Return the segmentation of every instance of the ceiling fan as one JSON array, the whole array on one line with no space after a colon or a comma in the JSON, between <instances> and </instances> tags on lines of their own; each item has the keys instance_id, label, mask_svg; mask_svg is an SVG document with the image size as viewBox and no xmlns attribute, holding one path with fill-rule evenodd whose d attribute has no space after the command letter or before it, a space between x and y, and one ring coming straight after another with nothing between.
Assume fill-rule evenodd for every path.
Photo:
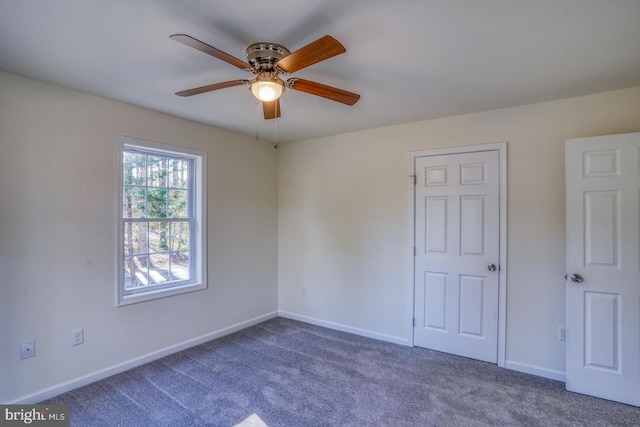
<instances>
[{"instance_id":1,"label":"ceiling fan","mask_svg":"<svg viewBox=\"0 0 640 427\"><path fill-rule=\"evenodd\" d=\"M279 98L286 88L292 89L311 94L348 105L353 105L359 100L360 95L337 88L312 81L294 77L283 81L279 75L293 73L314 64L346 52L344 46L331 36L327 35L303 47L292 53L285 47L276 43L266 42L255 43L246 48L247 63L237 58L186 34L174 34L169 38L201 51L243 70L252 72L255 76L252 80L242 79L228 81L176 92L176 95L186 97L225 88L242 85L248 85L250 90L255 97L262 102L264 118L269 119L279 118L281 114Z\"/></svg>"}]
</instances>

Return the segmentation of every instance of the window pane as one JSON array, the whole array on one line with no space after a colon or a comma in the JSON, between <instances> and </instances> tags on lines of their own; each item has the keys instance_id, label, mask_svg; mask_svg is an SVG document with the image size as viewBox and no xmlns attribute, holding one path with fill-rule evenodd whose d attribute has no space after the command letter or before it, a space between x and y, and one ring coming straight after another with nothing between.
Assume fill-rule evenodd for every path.
<instances>
[{"instance_id":1,"label":"window pane","mask_svg":"<svg viewBox=\"0 0 640 427\"><path fill-rule=\"evenodd\" d=\"M123 154L123 183L126 185L146 185L146 155L135 153L125 151Z\"/></svg>"},{"instance_id":2,"label":"window pane","mask_svg":"<svg viewBox=\"0 0 640 427\"><path fill-rule=\"evenodd\" d=\"M149 252L165 252L169 250L169 222L149 222Z\"/></svg>"},{"instance_id":3,"label":"window pane","mask_svg":"<svg viewBox=\"0 0 640 427\"><path fill-rule=\"evenodd\" d=\"M124 186L123 215L124 218L140 218L145 216L145 187Z\"/></svg>"},{"instance_id":4,"label":"window pane","mask_svg":"<svg viewBox=\"0 0 640 427\"><path fill-rule=\"evenodd\" d=\"M185 160L173 159L169 159L169 179L168 186L174 188L187 188L188 183L189 171L189 166L190 162Z\"/></svg>"},{"instance_id":5,"label":"window pane","mask_svg":"<svg viewBox=\"0 0 640 427\"><path fill-rule=\"evenodd\" d=\"M190 223L186 221L182 222L172 222L171 247L171 251L182 251L189 250Z\"/></svg>"},{"instance_id":6,"label":"window pane","mask_svg":"<svg viewBox=\"0 0 640 427\"><path fill-rule=\"evenodd\" d=\"M189 256L189 252L173 252L171 258L171 273L172 277L176 280L190 280Z\"/></svg>"},{"instance_id":7,"label":"window pane","mask_svg":"<svg viewBox=\"0 0 640 427\"><path fill-rule=\"evenodd\" d=\"M124 227L124 253L128 255L139 254L144 254L148 253L148 240L147 223L143 222L137 222L133 223L129 222L125 222Z\"/></svg>"},{"instance_id":8,"label":"window pane","mask_svg":"<svg viewBox=\"0 0 640 427\"><path fill-rule=\"evenodd\" d=\"M126 256L124 262L125 267L124 278L125 289L132 289L148 285L149 284L147 264L147 256Z\"/></svg>"},{"instance_id":9,"label":"window pane","mask_svg":"<svg viewBox=\"0 0 640 427\"><path fill-rule=\"evenodd\" d=\"M167 202L167 188L149 188L147 192L147 217L152 218L166 218Z\"/></svg>"},{"instance_id":10,"label":"window pane","mask_svg":"<svg viewBox=\"0 0 640 427\"><path fill-rule=\"evenodd\" d=\"M167 187L167 158L159 156L148 155L147 159L148 163L148 186L159 187Z\"/></svg>"},{"instance_id":11,"label":"window pane","mask_svg":"<svg viewBox=\"0 0 640 427\"><path fill-rule=\"evenodd\" d=\"M169 217L180 218L187 218L187 190L169 190L169 207L168 205L169 213L168 211Z\"/></svg>"},{"instance_id":12,"label":"window pane","mask_svg":"<svg viewBox=\"0 0 640 427\"><path fill-rule=\"evenodd\" d=\"M150 257L149 274L150 284L160 284L169 282L169 255L165 253L166 254L151 254Z\"/></svg>"}]
</instances>

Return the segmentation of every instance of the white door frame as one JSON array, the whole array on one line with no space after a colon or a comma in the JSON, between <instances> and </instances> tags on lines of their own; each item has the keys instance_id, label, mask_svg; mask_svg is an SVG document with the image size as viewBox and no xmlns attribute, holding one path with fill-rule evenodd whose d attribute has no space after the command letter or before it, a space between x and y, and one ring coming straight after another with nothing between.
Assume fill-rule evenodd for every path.
<instances>
[{"instance_id":1,"label":"white door frame","mask_svg":"<svg viewBox=\"0 0 640 427\"><path fill-rule=\"evenodd\" d=\"M499 208L500 214L499 259L500 267L499 271L498 332L498 358L497 365L505 368L506 358L506 308L507 302L506 295L507 285L506 281L507 277L507 142L501 142L487 144L415 151L409 153L409 167L410 173L409 198L410 202L409 211L409 248L410 258L409 263L411 272L408 283L409 291L409 301L407 301L409 317L407 321L409 342L410 346L414 346L414 328L413 323L414 315L415 258L414 254L415 240L415 183L414 178L416 174L415 167L415 161L417 157L453 154L460 154L485 151L499 151L499 176L500 180L499 189Z\"/></svg>"}]
</instances>

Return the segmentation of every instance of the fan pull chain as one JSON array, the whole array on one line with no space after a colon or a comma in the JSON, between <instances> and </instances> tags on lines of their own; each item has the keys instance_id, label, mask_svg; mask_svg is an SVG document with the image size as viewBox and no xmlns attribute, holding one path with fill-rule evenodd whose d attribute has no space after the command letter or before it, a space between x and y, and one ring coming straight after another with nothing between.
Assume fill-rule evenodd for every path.
<instances>
[{"instance_id":1,"label":"fan pull chain","mask_svg":"<svg viewBox=\"0 0 640 427\"><path fill-rule=\"evenodd\" d=\"M277 123L278 119L276 118L274 118L274 149L277 149ZM276 110L276 116L278 115L279 111ZM280 105L276 104L276 108L280 107L278 106Z\"/></svg>"},{"instance_id":2,"label":"fan pull chain","mask_svg":"<svg viewBox=\"0 0 640 427\"><path fill-rule=\"evenodd\" d=\"M259 109L260 103L258 100L256 103L256 141L259 141L259 117L260 113Z\"/></svg>"}]
</instances>

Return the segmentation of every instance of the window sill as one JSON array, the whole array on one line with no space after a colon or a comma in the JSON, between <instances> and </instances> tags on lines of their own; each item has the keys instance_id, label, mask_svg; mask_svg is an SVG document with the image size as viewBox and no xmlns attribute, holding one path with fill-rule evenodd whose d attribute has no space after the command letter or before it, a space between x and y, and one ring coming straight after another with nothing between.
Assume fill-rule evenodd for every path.
<instances>
[{"instance_id":1,"label":"window sill","mask_svg":"<svg viewBox=\"0 0 640 427\"><path fill-rule=\"evenodd\" d=\"M118 295L116 303L117 306L124 306L138 303L183 294L206 289L207 285L204 283L194 283L176 287L161 289L156 291L150 290L143 293L130 295Z\"/></svg>"}]
</instances>

